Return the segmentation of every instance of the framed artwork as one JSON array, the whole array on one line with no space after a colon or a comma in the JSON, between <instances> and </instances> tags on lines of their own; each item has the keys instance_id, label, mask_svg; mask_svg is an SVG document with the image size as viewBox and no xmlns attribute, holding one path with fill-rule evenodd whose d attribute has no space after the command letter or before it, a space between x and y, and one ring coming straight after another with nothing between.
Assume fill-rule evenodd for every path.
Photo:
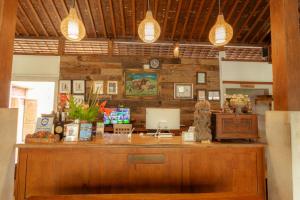
<instances>
[{"instance_id":1,"label":"framed artwork","mask_svg":"<svg viewBox=\"0 0 300 200\"><path fill-rule=\"evenodd\" d=\"M118 94L118 81L108 81L107 84L107 94L115 95Z\"/></svg>"},{"instance_id":2,"label":"framed artwork","mask_svg":"<svg viewBox=\"0 0 300 200\"><path fill-rule=\"evenodd\" d=\"M73 81L72 88L72 93L75 94L84 94L85 92L85 80L73 80L72 83Z\"/></svg>"},{"instance_id":3,"label":"framed artwork","mask_svg":"<svg viewBox=\"0 0 300 200\"><path fill-rule=\"evenodd\" d=\"M71 80L60 80L59 83L59 93L71 93Z\"/></svg>"},{"instance_id":4,"label":"framed artwork","mask_svg":"<svg viewBox=\"0 0 300 200\"><path fill-rule=\"evenodd\" d=\"M193 84L191 83L174 83L174 99L193 99Z\"/></svg>"},{"instance_id":5,"label":"framed artwork","mask_svg":"<svg viewBox=\"0 0 300 200\"><path fill-rule=\"evenodd\" d=\"M91 140L92 134L92 123L82 123L80 124L79 139L81 141L86 141Z\"/></svg>"},{"instance_id":6,"label":"framed artwork","mask_svg":"<svg viewBox=\"0 0 300 200\"><path fill-rule=\"evenodd\" d=\"M197 99L198 101L202 100L206 100L206 90L198 90L197 93Z\"/></svg>"},{"instance_id":7,"label":"framed artwork","mask_svg":"<svg viewBox=\"0 0 300 200\"><path fill-rule=\"evenodd\" d=\"M104 92L104 88L103 90L104 86L104 81L94 81L93 84L93 94L103 94Z\"/></svg>"},{"instance_id":8,"label":"framed artwork","mask_svg":"<svg viewBox=\"0 0 300 200\"><path fill-rule=\"evenodd\" d=\"M125 96L140 97L150 97L157 96L158 94L158 75L157 73L149 72L126 72L125 75Z\"/></svg>"},{"instance_id":9,"label":"framed artwork","mask_svg":"<svg viewBox=\"0 0 300 200\"><path fill-rule=\"evenodd\" d=\"M65 128L65 139L63 140L68 141L78 141L79 129L79 124L72 123L70 124L66 124L64 130Z\"/></svg>"},{"instance_id":10,"label":"framed artwork","mask_svg":"<svg viewBox=\"0 0 300 200\"><path fill-rule=\"evenodd\" d=\"M206 84L206 72L197 72L197 84Z\"/></svg>"},{"instance_id":11,"label":"framed artwork","mask_svg":"<svg viewBox=\"0 0 300 200\"><path fill-rule=\"evenodd\" d=\"M220 101L220 91L208 91L208 100L211 101Z\"/></svg>"},{"instance_id":12,"label":"framed artwork","mask_svg":"<svg viewBox=\"0 0 300 200\"><path fill-rule=\"evenodd\" d=\"M83 95L73 95L74 102L79 105L82 104L84 104L85 100L85 96Z\"/></svg>"}]
</instances>

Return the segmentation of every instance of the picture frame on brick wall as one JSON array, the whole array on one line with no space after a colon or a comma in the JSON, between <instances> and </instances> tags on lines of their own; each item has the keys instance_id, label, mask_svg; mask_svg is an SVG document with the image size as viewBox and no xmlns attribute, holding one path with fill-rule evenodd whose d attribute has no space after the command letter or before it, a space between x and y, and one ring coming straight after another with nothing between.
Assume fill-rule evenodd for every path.
<instances>
[{"instance_id":1,"label":"picture frame on brick wall","mask_svg":"<svg viewBox=\"0 0 300 200\"><path fill-rule=\"evenodd\" d=\"M107 81L107 94L113 95L117 95L118 93L118 81Z\"/></svg>"},{"instance_id":2,"label":"picture frame on brick wall","mask_svg":"<svg viewBox=\"0 0 300 200\"><path fill-rule=\"evenodd\" d=\"M97 94L100 95L104 94L104 81L93 81L93 94Z\"/></svg>"},{"instance_id":3,"label":"picture frame on brick wall","mask_svg":"<svg viewBox=\"0 0 300 200\"><path fill-rule=\"evenodd\" d=\"M67 94L71 93L71 80L60 80L59 83L59 93Z\"/></svg>"},{"instance_id":4,"label":"picture frame on brick wall","mask_svg":"<svg viewBox=\"0 0 300 200\"><path fill-rule=\"evenodd\" d=\"M198 84L206 84L207 82L207 73L205 72L197 72L196 76L198 77L196 77L197 83Z\"/></svg>"},{"instance_id":5,"label":"picture frame on brick wall","mask_svg":"<svg viewBox=\"0 0 300 200\"><path fill-rule=\"evenodd\" d=\"M72 83L72 93L75 94L85 94L85 80L73 80Z\"/></svg>"},{"instance_id":6,"label":"picture frame on brick wall","mask_svg":"<svg viewBox=\"0 0 300 200\"><path fill-rule=\"evenodd\" d=\"M174 83L174 99L193 99L193 84L191 83Z\"/></svg>"},{"instance_id":7,"label":"picture frame on brick wall","mask_svg":"<svg viewBox=\"0 0 300 200\"><path fill-rule=\"evenodd\" d=\"M199 101L206 100L206 90L197 90L197 100Z\"/></svg>"},{"instance_id":8,"label":"picture frame on brick wall","mask_svg":"<svg viewBox=\"0 0 300 200\"><path fill-rule=\"evenodd\" d=\"M208 95L206 96L208 96L208 100L211 101L220 101L220 91L218 90L210 90L212 91L208 91Z\"/></svg>"}]
</instances>

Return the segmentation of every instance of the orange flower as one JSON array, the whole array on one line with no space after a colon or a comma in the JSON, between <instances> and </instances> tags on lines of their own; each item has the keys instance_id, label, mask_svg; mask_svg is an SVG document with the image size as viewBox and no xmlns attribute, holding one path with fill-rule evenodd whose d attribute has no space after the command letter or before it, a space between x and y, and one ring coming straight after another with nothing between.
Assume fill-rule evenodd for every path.
<instances>
[{"instance_id":1,"label":"orange flower","mask_svg":"<svg viewBox=\"0 0 300 200\"><path fill-rule=\"evenodd\" d=\"M110 115L111 111L110 109L105 108L105 107L107 103L107 101L102 102L99 106L98 104L99 108L99 112L104 113L107 115Z\"/></svg>"}]
</instances>

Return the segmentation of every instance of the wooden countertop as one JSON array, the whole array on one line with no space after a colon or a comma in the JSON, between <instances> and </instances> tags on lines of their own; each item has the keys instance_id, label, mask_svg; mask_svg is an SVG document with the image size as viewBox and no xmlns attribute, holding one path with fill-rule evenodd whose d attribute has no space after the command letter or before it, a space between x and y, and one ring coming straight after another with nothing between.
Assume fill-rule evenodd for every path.
<instances>
[{"instance_id":1,"label":"wooden countertop","mask_svg":"<svg viewBox=\"0 0 300 200\"><path fill-rule=\"evenodd\" d=\"M163 148L178 147L226 147L226 146L231 147L264 147L266 144L258 143L226 143L214 142L209 144L196 142L187 142L183 141L181 136L175 136L171 138L157 138L153 136L148 136L132 135L131 139L128 138L127 135L123 135L105 134L103 138L97 138L93 141L89 141L87 142L83 141L73 142L68 142L46 143L38 143L20 144L16 144L17 149L18 148L53 148L57 147L61 148L61 147L65 148L84 147L138 147L136 146L143 147L159 147Z\"/></svg>"}]
</instances>

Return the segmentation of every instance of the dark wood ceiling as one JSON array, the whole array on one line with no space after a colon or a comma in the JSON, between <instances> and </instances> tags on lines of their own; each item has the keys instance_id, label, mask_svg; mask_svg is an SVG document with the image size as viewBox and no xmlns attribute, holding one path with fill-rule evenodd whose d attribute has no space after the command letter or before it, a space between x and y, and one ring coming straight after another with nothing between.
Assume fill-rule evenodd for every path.
<instances>
[{"instance_id":1,"label":"dark wood ceiling","mask_svg":"<svg viewBox=\"0 0 300 200\"><path fill-rule=\"evenodd\" d=\"M201 42L208 42L208 32L215 22L218 11L218 0L150 0L150 5L154 15L161 27L162 31L160 41ZM147 0L77 0L76 8L85 25L87 32L87 38L91 39L96 38L119 40L138 40L137 31L138 25L144 17L147 7ZM234 32L234 37L231 43L262 45L266 45L270 44L270 16L268 0L221 0L221 7L227 21L233 26ZM19 0L17 17L16 38L61 38L60 22L68 13L72 0Z\"/></svg>"}]
</instances>

